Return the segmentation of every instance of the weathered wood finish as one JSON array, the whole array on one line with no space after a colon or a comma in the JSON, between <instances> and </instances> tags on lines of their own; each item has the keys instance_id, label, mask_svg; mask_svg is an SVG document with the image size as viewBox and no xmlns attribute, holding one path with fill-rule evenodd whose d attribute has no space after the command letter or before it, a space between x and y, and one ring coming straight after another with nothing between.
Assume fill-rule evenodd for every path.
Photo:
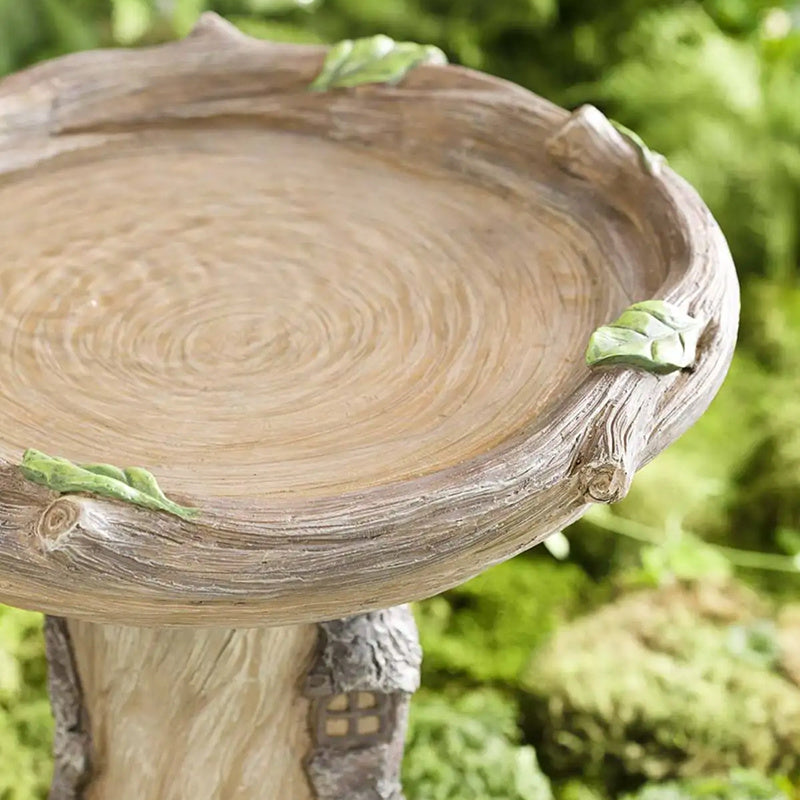
<instances>
[{"instance_id":1,"label":"weathered wood finish","mask_svg":"<svg viewBox=\"0 0 800 800\"><path fill-rule=\"evenodd\" d=\"M83 800L83 793L92 776L92 750L90 728L82 684L75 661L75 655L67 621L62 618L47 616L44 625L44 634L48 664L48 688L54 720L53 756L54 760L54 770L48 800Z\"/></svg>"},{"instance_id":2,"label":"weathered wood finish","mask_svg":"<svg viewBox=\"0 0 800 800\"><path fill-rule=\"evenodd\" d=\"M418 264L438 262L450 241L463 265L464 291L443 292L425 323L441 318L466 342L502 341L502 350L471 353L488 373L462 360L448 373L471 416L459 417L458 403L438 407L444 438L424 411L436 397L394 398L410 420L419 419L419 453L400 436L395 446L370 438L369 460L348 443L353 472L327 454L316 470L305 461L297 474L266 466L260 495L230 454L220 448L221 467L213 475L202 455L148 464L169 496L204 510L197 523L86 495L62 497L22 479L13 459L24 443L79 460L107 460L124 467L137 452L87 452L81 442L115 438L113 425L100 435L93 424L59 427L40 410L33 423L24 408L36 398L20 387L18 424L0 430L0 578L0 599L7 603L97 623L157 625L282 625L329 619L431 596L521 551L580 516L590 502L613 502L624 495L636 470L689 427L705 409L725 376L737 335L738 289L729 251L715 222L693 190L668 168L655 177L642 170L637 153L594 108L571 114L514 85L458 67L419 66L397 87L371 86L319 94L306 91L323 60L323 48L254 42L210 15L185 42L146 50L90 52L59 59L8 78L0 86L0 210L21 206L40 229L60 225L57 214L36 218L37 196L45 214L68 210L70 185L57 176L108 175L98 204L142 192L134 167L151 176L158 148L182 166L185 187L203 192L204 157L232 158L231 191L249 190L237 153L264 138L285 156L289 187L299 185L303 173L290 171L307 155L327 194L317 196L322 218L338 202L319 165L330 164L349 203L346 182L366 187L357 165L365 158L380 198L377 221L399 231L403 224L428 225L429 248L410 258L397 237L395 255L416 281L433 280ZM668 300L707 322L695 370L661 378L625 369L591 373L580 358L590 330L616 316L629 302L653 297ZM535 316L553 307L564 313L526 329L525 305L513 300L534 287ZM242 240L233 237L210 253L235 263ZM35 422L54 441L16 441ZM509 276L497 305L483 307L481 297ZM14 283L8 272L1 276L3 304L14 304ZM168 211L176 198L152 196L151 216ZM259 219L268 242L275 204ZM279 478L292 473L295 491L279 492ZM330 286L323 285L314 302L336 301ZM166 430L141 434L157 450ZM464 441L446 424L450 411L461 426ZM414 184L422 211L403 222L413 205ZM396 187L399 220L385 202ZM86 239L85 259L100 258ZM392 425L389 401L381 425ZM43 369L48 355L39 352L36 369ZM226 224L207 221L222 236ZM542 394L533 399L532 375ZM176 270L186 251L175 251ZM34 257L22 247L14 257ZM375 273L390 274L382 261Z\"/></svg>"},{"instance_id":3,"label":"weathered wood finish","mask_svg":"<svg viewBox=\"0 0 800 800\"><path fill-rule=\"evenodd\" d=\"M91 730L93 764L84 794L62 795L63 800L141 800L147 798L170 800L284 800L313 800L314 796L304 770L303 759L309 751L308 700L302 696L302 677L311 665L317 638L316 625L239 629L180 629L117 627L70 620L69 625Z\"/></svg>"}]
</instances>

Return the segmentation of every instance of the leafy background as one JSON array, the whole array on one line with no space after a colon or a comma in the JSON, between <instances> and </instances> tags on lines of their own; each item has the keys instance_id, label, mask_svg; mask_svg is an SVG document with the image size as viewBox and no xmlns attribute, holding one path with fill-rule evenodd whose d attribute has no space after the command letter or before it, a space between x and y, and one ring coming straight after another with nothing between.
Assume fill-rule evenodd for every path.
<instances>
[{"instance_id":1,"label":"leafy background","mask_svg":"<svg viewBox=\"0 0 800 800\"><path fill-rule=\"evenodd\" d=\"M734 254L744 291L740 345L728 381L702 421L638 475L629 498L612 509L598 508L546 548L538 548L416 608L425 654L423 688L414 699L405 771L408 800L783 800L800 797L800 475L800 284L800 6L769 0L216 0L0 0L0 75L74 50L113 45L142 46L184 36L202 10L216 10L252 36L286 41L323 42L377 33L439 45L451 60L511 79L568 108L589 101L636 131L697 187L723 227ZM49 777L51 723L44 691L45 673L39 615L0 607L0 800L44 798Z\"/></svg>"}]
</instances>

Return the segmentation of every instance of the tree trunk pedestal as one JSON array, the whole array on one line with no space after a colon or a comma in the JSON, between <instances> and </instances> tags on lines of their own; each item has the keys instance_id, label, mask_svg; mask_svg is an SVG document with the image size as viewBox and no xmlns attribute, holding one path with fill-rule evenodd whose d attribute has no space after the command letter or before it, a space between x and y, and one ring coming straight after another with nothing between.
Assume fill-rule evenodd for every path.
<instances>
[{"instance_id":1,"label":"tree trunk pedestal","mask_svg":"<svg viewBox=\"0 0 800 800\"><path fill-rule=\"evenodd\" d=\"M55 719L55 772L49 800L219 800L402 800L400 772L409 698L418 685L421 654L411 611L405 606L315 625L233 629L140 628L104 625L47 616L45 630L50 672L50 691Z\"/></svg>"}]
</instances>

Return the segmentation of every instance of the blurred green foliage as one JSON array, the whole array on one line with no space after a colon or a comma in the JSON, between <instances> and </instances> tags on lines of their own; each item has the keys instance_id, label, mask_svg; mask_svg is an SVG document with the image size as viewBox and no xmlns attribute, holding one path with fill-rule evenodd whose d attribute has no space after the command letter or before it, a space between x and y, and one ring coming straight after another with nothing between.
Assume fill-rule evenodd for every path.
<instances>
[{"instance_id":1,"label":"blurred green foliage","mask_svg":"<svg viewBox=\"0 0 800 800\"><path fill-rule=\"evenodd\" d=\"M639 473L630 496L612 511L598 511L568 531L572 554L559 564L543 550L501 565L452 592L418 605L417 615L426 655L423 692L414 700L405 777L410 800L551 798L530 744L537 744L558 800L606 800L643 782L679 777L681 782L649 783L630 800L782 800L794 790L764 774L798 769L800 650L800 623L790 637L779 617L744 592L717 588L734 572L776 600L800 590L794 558L800 554L800 353L800 24L800 7L792 0L484 0L0 0L0 74L82 48L151 45L186 34L202 10L216 10L252 36L283 41L324 42L377 33L439 45L451 60L513 80L566 107L591 102L638 133L697 188L723 226L743 283L741 345L726 384L703 419L679 442ZM0 608L0 800L43 798L49 774L50 725L44 693L44 665L39 616ZM721 547L757 550L777 558L756 569ZM661 587L605 606L614 594L634 584ZM525 731L515 723L519 707L525 711Z\"/></svg>"},{"instance_id":2,"label":"blurred green foliage","mask_svg":"<svg viewBox=\"0 0 800 800\"><path fill-rule=\"evenodd\" d=\"M51 772L50 751L52 724L49 705L46 695L46 673L41 615L0 606L0 799L5 800L32 800L45 797Z\"/></svg>"},{"instance_id":3,"label":"blurred green foliage","mask_svg":"<svg viewBox=\"0 0 800 800\"><path fill-rule=\"evenodd\" d=\"M785 781L769 779L757 772L745 770L734 770L728 777L704 778L679 783L671 782L656 786L647 786L635 794L626 796L623 800L792 800L793 788Z\"/></svg>"},{"instance_id":4,"label":"blurred green foliage","mask_svg":"<svg viewBox=\"0 0 800 800\"><path fill-rule=\"evenodd\" d=\"M747 766L763 774L800 774L800 688L782 668L783 653L779 631L765 604L750 591L732 584L704 583L689 587L680 585L632 594L562 628L535 657L525 677L525 729L529 740L536 745L545 772L554 779L579 774L617 792L636 780L699 779Z\"/></svg>"},{"instance_id":5,"label":"blurred green foliage","mask_svg":"<svg viewBox=\"0 0 800 800\"><path fill-rule=\"evenodd\" d=\"M445 595L417 605L416 615L425 657L423 663L423 683L427 686L441 686L455 680L464 683L492 683L515 686L533 652L566 620L591 604L601 589L593 585L582 569L575 564L555 562L552 558L520 557L494 567Z\"/></svg>"},{"instance_id":6,"label":"blurred green foliage","mask_svg":"<svg viewBox=\"0 0 800 800\"><path fill-rule=\"evenodd\" d=\"M553 800L549 782L539 769L533 748L519 744L516 707L513 701L496 692L484 689L446 696L421 690L413 702L407 741L407 757L404 764L403 781L408 800Z\"/></svg>"}]
</instances>

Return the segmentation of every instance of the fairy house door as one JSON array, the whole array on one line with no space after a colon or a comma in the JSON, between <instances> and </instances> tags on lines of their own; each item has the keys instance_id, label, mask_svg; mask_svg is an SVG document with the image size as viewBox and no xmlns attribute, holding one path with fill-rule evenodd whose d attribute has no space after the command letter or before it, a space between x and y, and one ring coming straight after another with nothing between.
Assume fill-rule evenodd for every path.
<instances>
[{"instance_id":1,"label":"fairy house door","mask_svg":"<svg viewBox=\"0 0 800 800\"><path fill-rule=\"evenodd\" d=\"M413 618L407 605L319 624L318 651L304 689L310 701L312 751L305 763L309 779L319 800L401 800L400 771L410 695L418 688L421 653Z\"/></svg>"}]
</instances>

